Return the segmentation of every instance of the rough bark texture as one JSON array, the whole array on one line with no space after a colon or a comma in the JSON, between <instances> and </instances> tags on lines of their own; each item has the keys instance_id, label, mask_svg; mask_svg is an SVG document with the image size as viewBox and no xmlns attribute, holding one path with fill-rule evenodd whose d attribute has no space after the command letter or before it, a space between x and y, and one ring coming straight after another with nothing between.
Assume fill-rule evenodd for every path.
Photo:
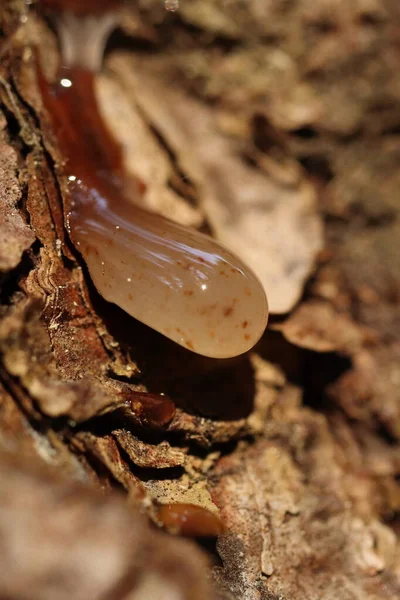
<instances>
[{"instance_id":1,"label":"rough bark texture","mask_svg":"<svg viewBox=\"0 0 400 600\"><path fill-rule=\"evenodd\" d=\"M247 253L253 231L257 258L271 287L273 317L265 336L251 355L228 361L207 360L185 351L134 320L96 294L81 258L68 238L63 219L63 161L37 87L36 64L39 55L47 77L54 78L58 57L56 38L48 21L22 0L4 0L0 7L0 454L0 596L9 599L143 599L394 600L400 598L400 203L398 198L400 146L400 11L397 0L230 0L181 0L180 13L167 13L159 0L132 1L121 13L120 27L111 39L98 85L99 102L109 128L124 145L126 168L147 184L146 205L183 222L209 231ZM159 518L159 503L194 504L221 517L226 531L205 548L173 535L175 528Z\"/></svg>"}]
</instances>

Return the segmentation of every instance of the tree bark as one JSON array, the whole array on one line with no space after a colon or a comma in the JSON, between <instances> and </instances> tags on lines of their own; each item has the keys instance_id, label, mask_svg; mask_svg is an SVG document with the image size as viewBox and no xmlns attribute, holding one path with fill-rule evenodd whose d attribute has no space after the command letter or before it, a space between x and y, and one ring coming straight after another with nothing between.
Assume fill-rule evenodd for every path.
<instances>
[{"instance_id":1,"label":"tree bark","mask_svg":"<svg viewBox=\"0 0 400 600\"><path fill-rule=\"evenodd\" d=\"M159 0L128 2L107 48L104 67L96 83L103 120L124 149L126 169L145 182L147 207L218 236L246 255L252 233L258 245L256 265L265 271L273 315L264 337L250 354L228 361L207 360L173 344L102 298L91 281L85 263L67 235L63 211L66 195L62 156L38 88L37 61L48 79L54 78L59 58L52 22L22 0L5 0L0 8L0 360L0 596L12 599L141 599L160 598L273 600L395 599L400 597L400 367L400 204L398 199L400 144L400 88L398 84L400 13L396 0L241 1L181 0L179 12L167 13ZM161 505L201 507L189 515L199 538L219 518L224 530L216 540L199 543L176 535L179 528L159 511Z\"/></svg>"}]
</instances>

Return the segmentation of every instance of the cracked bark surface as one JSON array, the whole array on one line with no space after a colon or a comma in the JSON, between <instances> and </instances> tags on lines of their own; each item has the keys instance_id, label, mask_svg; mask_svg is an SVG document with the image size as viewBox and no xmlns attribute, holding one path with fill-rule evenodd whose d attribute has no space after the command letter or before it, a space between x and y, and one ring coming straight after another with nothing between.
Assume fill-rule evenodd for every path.
<instances>
[{"instance_id":1,"label":"cracked bark surface","mask_svg":"<svg viewBox=\"0 0 400 600\"><path fill-rule=\"evenodd\" d=\"M400 90L398 78L400 15L396 0L337 0L249 1L181 0L180 13L167 14L159 0L128 2L107 51L105 66L97 82L101 111L114 136L124 144L126 168L148 183L147 206L186 223L245 244L247 224L240 215L247 194L261 201L256 226L273 233L260 260L276 287L274 316L262 340L250 355L227 361L214 361L188 353L99 297L64 227L62 158L37 89L35 47L47 77L54 77L58 59L57 41L48 21L21 0L5 0L0 9L0 553L0 595L12 599L106 598L111 600L157 598L274 600L337 599L396 600L400 594L400 387L399 158ZM172 523L160 521L159 503L193 504L221 519L225 527L215 546L177 537ZM224 218L226 206L238 216L233 230Z\"/></svg>"}]
</instances>

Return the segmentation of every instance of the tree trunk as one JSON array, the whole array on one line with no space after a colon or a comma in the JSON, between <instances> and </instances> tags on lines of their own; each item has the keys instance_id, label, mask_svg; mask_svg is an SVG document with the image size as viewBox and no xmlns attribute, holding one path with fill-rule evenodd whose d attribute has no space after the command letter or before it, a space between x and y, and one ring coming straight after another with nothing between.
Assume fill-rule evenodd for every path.
<instances>
[{"instance_id":1,"label":"tree trunk","mask_svg":"<svg viewBox=\"0 0 400 600\"><path fill-rule=\"evenodd\" d=\"M400 89L398 81L400 14L397 0L314 0L231 0L181 0L179 11L167 12L162 0L140 0L124 5L95 85L104 122L123 149L125 169L144 183L144 206L212 234L237 251L264 279L272 314L266 333L251 353L229 360L208 359L183 349L104 300L93 285L86 264L69 237L64 214L68 196L64 173L65 161L38 86L38 64L47 80L54 80L60 55L53 21L37 7L20 0L3 0L0 9L0 390L0 597L19 600L196 598L316 600L357 599L394 600L400 597L400 336L400 170Z\"/></svg>"}]
</instances>

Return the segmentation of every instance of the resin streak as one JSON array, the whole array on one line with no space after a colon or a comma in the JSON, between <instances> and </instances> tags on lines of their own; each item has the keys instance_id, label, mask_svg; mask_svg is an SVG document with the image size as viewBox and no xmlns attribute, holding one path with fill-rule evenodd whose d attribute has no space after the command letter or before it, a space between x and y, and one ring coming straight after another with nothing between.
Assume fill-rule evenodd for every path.
<instances>
[{"instance_id":1,"label":"resin streak","mask_svg":"<svg viewBox=\"0 0 400 600\"><path fill-rule=\"evenodd\" d=\"M122 4L122 0L39 0L38 5L44 10L48 10L53 12L70 11L77 15L88 15L86 14L94 15L98 14L101 15L108 11L116 9Z\"/></svg>"},{"instance_id":2,"label":"resin streak","mask_svg":"<svg viewBox=\"0 0 400 600\"><path fill-rule=\"evenodd\" d=\"M50 87L40 75L43 100L52 117L59 145L67 161L69 200L67 223L72 241L84 258L96 288L105 299L118 305L131 315L186 348L206 356L224 358L241 354L250 349L260 338L267 323L268 311L265 293L258 279L236 256L209 237L137 207L146 186L124 175L121 149L106 129L97 109L92 71L73 68L62 70L58 82Z\"/></svg>"}]
</instances>

